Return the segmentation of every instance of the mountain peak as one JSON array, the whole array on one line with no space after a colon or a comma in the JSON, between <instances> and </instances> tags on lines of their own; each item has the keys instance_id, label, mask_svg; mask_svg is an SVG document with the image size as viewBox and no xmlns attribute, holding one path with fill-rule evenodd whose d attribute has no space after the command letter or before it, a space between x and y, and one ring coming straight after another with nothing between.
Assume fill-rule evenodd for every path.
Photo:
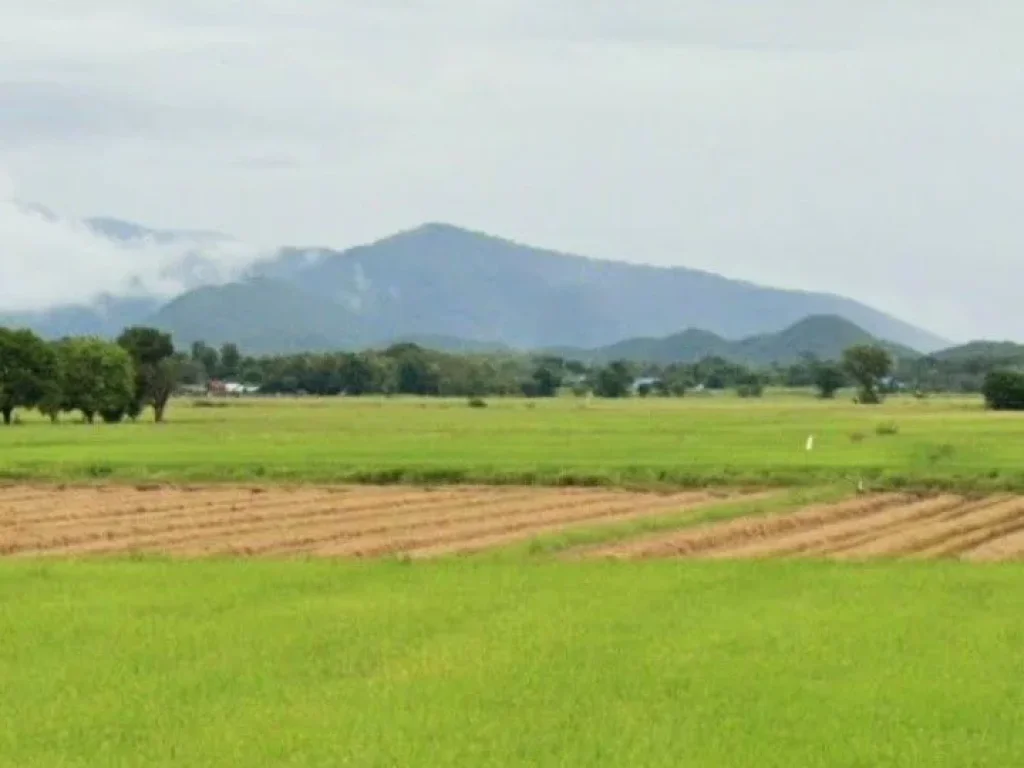
<instances>
[{"instance_id":1,"label":"mountain peak","mask_svg":"<svg viewBox=\"0 0 1024 768\"><path fill-rule=\"evenodd\" d=\"M833 295L770 288L682 267L655 267L577 256L530 246L435 220L378 241L344 251L285 248L246 271L246 276L264 276L281 282L278 289L257 282L240 291L238 282L204 290L193 304L177 302L148 319L174 333L179 343L224 339L231 329L254 329L246 338L253 353L297 348L301 340L342 347L378 344L412 335L491 341L524 350L560 346L593 348L632 338L658 339L683 328L704 329L683 335L709 351L735 340L785 331L791 336L815 338L814 325L827 325L833 337L858 338L858 332L927 351L945 344L930 334L863 304ZM157 230L115 219L91 219L91 225L113 239L154 238L187 234ZM208 281L201 274L189 287ZM269 328L267 317L283 327Z\"/></svg>"}]
</instances>

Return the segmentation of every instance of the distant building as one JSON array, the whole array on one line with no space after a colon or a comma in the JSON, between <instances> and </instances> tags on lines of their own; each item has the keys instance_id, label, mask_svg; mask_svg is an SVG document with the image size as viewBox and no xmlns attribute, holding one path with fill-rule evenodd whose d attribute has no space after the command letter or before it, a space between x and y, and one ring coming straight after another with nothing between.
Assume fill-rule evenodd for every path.
<instances>
[{"instance_id":1,"label":"distant building","mask_svg":"<svg viewBox=\"0 0 1024 768\"><path fill-rule=\"evenodd\" d=\"M661 379L656 377L642 377L634 380L631 386L631 392L635 395L642 391L647 392L653 391L661 386Z\"/></svg>"},{"instance_id":2,"label":"distant building","mask_svg":"<svg viewBox=\"0 0 1024 768\"><path fill-rule=\"evenodd\" d=\"M208 394L216 396L239 396L258 393L260 390L259 386L247 385L238 382L224 381L213 379L208 382L207 389Z\"/></svg>"}]
</instances>

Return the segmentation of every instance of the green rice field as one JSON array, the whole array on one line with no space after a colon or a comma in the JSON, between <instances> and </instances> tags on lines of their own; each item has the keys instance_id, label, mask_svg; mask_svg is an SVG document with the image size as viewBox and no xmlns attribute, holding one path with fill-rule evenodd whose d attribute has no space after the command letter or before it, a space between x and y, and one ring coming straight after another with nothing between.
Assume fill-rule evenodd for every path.
<instances>
[{"instance_id":1,"label":"green rice field","mask_svg":"<svg viewBox=\"0 0 1024 768\"><path fill-rule=\"evenodd\" d=\"M895 399L880 407L855 406L847 401L821 402L811 397L781 396L753 402L732 397L611 401L554 400L550 401L493 400L486 409L469 408L463 400L214 400L219 407L197 407L191 400L172 404L167 424L82 425L69 421L55 426L26 416L22 425L0 430L0 477L8 479L246 480L394 482L451 482L603 484L653 484L762 483L783 485L865 481L878 486L924 485L937 487L1024 488L1024 415L986 412L978 399ZM806 451L808 436L814 437L813 451Z\"/></svg>"},{"instance_id":2,"label":"green rice field","mask_svg":"<svg viewBox=\"0 0 1024 768\"><path fill-rule=\"evenodd\" d=\"M0 565L0 680L0 766L637 766L694 767L1013 766L1024 749L1023 617L1024 571L1013 566L967 567L945 564L850 567L815 564L552 564L440 563L432 565L233 562L179 563L145 562Z\"/></svg>"}]
</instances>

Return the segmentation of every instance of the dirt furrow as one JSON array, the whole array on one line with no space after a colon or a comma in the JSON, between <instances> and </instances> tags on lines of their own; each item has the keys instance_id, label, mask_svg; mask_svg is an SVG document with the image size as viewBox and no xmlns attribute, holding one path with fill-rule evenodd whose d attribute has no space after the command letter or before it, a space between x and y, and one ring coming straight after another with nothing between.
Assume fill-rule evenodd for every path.
<instances>
[{"instance_id":1,"label":"dirt furrow","mask_svg":"<svg viewBox=\"0 0 1024 768\"><path fill-rule=\"evenodd\" d=\"M0 529L24 523L35 523L74 514L94 514L96 510L108 509L112 504L127 506L138 506L154 497L128 492L118 495L102 495L90 490L74 490L63 492L54 492L47 501L35 501L28 505L9 504L0 498Z\"/></svg>"},{"instance_id":2,"label":"dirt furrow","mask_svg":"<svg viewBox=\"0 0 1024 768\"><path fill-rule=\"evenodd\" d=\"M266 532L257 538L235 538L223 544L199 539L194 546L181 546L180 552L190 554L234 553L255 554L271 553L278 555L307 551L333 542L350 541L361 538L388 538L411 531L465 525L484 520L499 520L512 516L535 516L554 510L587 506L614 499L624 498L624 494L614 491L574 493L553 492L530 493L527 497L502 498L493 494L472 505L453 505L442 510L411 510L410 514L399 517L371 519L354 524L343 521L327 521L319 525L300 528L291 526L282 531Z\"/></svg>"},{"instance_id":3,"label":"dirt furrow","mask_svg":"<svg viewBox=\"0 0 1024 768\"><path fill-rule=\"evenodd\" d=\"M833 555L838 559L860 559L878 557L906 556L920 550L935 546L952 539L1003 524L1021 522L1022 504L1021 499L1012 499L998 504L975 509L972 513L954 520L928 523L898 531L866 543L861 546Z\"/></svg>"},{"instance_id":4,"label":"dirt furrow","mask_svg":"<svg viewBox=\"0 0 1024 768\"><path fill-rule=\"evenodd\" d=\"M122 522L132 527L142 522L150 526L170 524L178 520L216 519L228 526L233 519L250 520L254 513L267 509L274 511L274 518L291 516L290 508L304 509L311 505L327 505L342 510L350 499L363 506L374 498L401 505L410 495L408 489L389 488L388 492L350 493L321 489L254 495L235 501L204 504L178 504L172 508L162 507L150 509L139 507L110 514L46 526L40 526L40 530L50 533L61 533L67 530L83 532L96 528L115 531ZM466 493L416 491L413 495L416 501L433 498L449 500L458 499Z\"/></svg>"},{"instance_id":5,"label":"dirt furrow","mask_svg":"<svg viewBox=\"0 0 1024 768\"><path fill-rule=\"evenodd\" d=\"M932 499L926 499L907 505L881 507L861 515L832 522L810 529L803 529L774 537L756 540L709 550L702 556L725 559L774 557L817 554L851 539L860 539L864 536L908 522L920 521L962 504L962 498L955 496L945 496Z\"/></svg>"},{"instance_id":6,"label":"dirt furrow","mask_svg":"<svg viewBox=\"0 0 1024 768\"><path fill-rule=\"evenodd\" d=\"M45 551L49 554L98 554L126 550L145 550L160 549L200 537L231 536L269 528L279 531L314 518L331 517L344 517L348 519L373 519L395 513L393 508L405 505L418 507L433 506L442 507L452 503L452 498L443 494L429 494L430 499L425 501L423 492L406 492L389 497L377 494L352 494L330 504L293 509L293 505L269 507L266 512L250 513L243 509L227 518L212 518L208 515L183 519L179 522L155 526L139 526L121 530L98 530L79 535L58 535L47 541L36 541L19 549Z\"/></svg>"},{"instance_id":7,"label":"dirt furrow","mask_svg":"<svg viewBox=\"0 0 1024 768\"><path fill-rule=\"evenodd\" d=\"M955 520L981 509L993 506L1001 501L998 497L970 502L962 500L939 512L933 513L929 510L922 513L909 515L897 514L886 524L875 527L866 527L857 534L813 550L814 555L831 556L863 546L884 536L890 536L905 530L912 529L925 523L934 523ZM894 511L900 512L904 507Z\"/></svg>"},{"instance_id":8,"label":"dirt furrow","mask_svg":"<svg viewBox=\"0 0 1024 768\"><path fill-rule=\"evenodd\" d=\"M233 497L197 495L195 499L184 501L179 497L168 496L162 504L159 499L152 499L145 503L123 504L115 506L108 505L101 507L81 507L74 513L43 516L12 521L8 527L28 531L35 530L57 532L68 530L83 530L89 527L114 526L125 520L131 522L143 518L150 522L164 519L172 520L178 517L193 517L200 513L212 515L244 509L248 511L261 508L285 506L288 501L307 503L313 498L326 499L335 498L330 493L322 492L290 493L284 497L256 494L238 495Z\"/></svg>"},{"instance_id":9,"label":"dirt furrow","mask_svg":"<svg viewBox=\"0 0 1024 768\"><path fill-rule=\"evenodd\" d=\"M568 521L562 520L549 523L542 523L528 530L499 531L438 544L430 544L407 551L410 556L421 559L460 554L469 554L507 546L548 533L600 525L613 524L663 514L667 511L659 505L653 508L646 506L640 507L626 513ZM721 498L699 499L683 506L678 512L696 512L708 506L724 502ZM747 500L768 495L767 493L741 497Z\"/></svg>"},{"instance_id":10,"label":"dirt furrow","mask_svg":"<svg viewBox=\"0 0 1024 768\"><path fill-rule=\"evenodd\" d=\"M922 518L898 519L891 525L880 528L865 530L863 536L850 538L846 541L831 547L822 548L819 554L831 556L836 555L865 546L885 536L891 536L898 535L900 531L911 529L921 524L923 518L932 523L953 521L974 513L979 510L988 508L1005 501L1008 497L993 497L969 503L958 504L952 508L933 516Z\"/></svg>"},{"instance_id":11,"label":"dirt furrow","mask_svg":"<svg viewBox=\"0 0 1024 768\"><path fill-rule=\"evenodd\" d=\"M587 556L620 558L692 556L706 551L737 545L753 539L763 539L794 531L811 529L831 522L858 517L886 507L905 502L912 497L894 493L852 498L839 503L814 505L792 513L752 518L740 518L723 523L710 523L672 534L647 537L633 541L592 548L582 552Z\"/></svg>"},{"instance_id":12,"label":"dirt furrow","mask_svg":"<svg viewBox=\"0 0 1024 768\"><path fill-rule=\"evenodd\" d=\"M970 562L989 562L1013 560L1018 560L1024 558L1024 520L1018 520L1011 523L1007 523L995 530L985 532L988 536L980 541L972 542L955 553L962 560Z\"/></svg>"},{"instance_id":13,"label":"dirt furrow","mask_svg":"<svg viewBox=\"0 0 1024 768\"><path fill-rule=\"evenodd\" d=\"M647 516L694 503L694 499L671 497L645 506L635 498L611 501L602 506L597 504L579 505L563 510L553 508L529 514L514 514L498 519L489 519L463 526L434 527L399 536L366 537L318 546L311 550L312 554L324 556L369 557L392 553L405 552L500 533L528 536L539 530L552 530L577 521L591 523L631 515Z\"/></svg>"},{"instance_id":14,"label":"dirt furrow","mask_svg":"<svg viewBox=\"0 0 1024 768\"><path fill-rule=\"evenodd\" d=\"M25 492L6 492L0 489L0 516L8 513L36 509L45 509L52 508L56 500L70 497L80 489L44 491L35 489Z\"/></svg>"}]
</instances>

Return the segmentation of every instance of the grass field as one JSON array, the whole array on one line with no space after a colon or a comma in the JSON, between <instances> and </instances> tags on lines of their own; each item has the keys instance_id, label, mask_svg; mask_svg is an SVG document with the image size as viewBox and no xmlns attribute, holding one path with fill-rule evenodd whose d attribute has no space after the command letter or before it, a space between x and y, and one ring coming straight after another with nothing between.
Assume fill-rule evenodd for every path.
<instances>
[{"instance_id":1,"label":"grass field","mask_svg":"<svg viewBox=\"0 0 1024 768\"><path fill-rule=\"evenodd\" d=\"M23 425L0 431L0 478L234 480L640 484L770 483L779 485L865 482L880 487L917 486L1024 490L1024 415L988 413L977 399L895 399L880 407L857 407L846 401L820 402L806 395L746 401L731 397L584 402L573 399L538 402L494 400L487 409L471 409L462 401L376 400L229 401L224 408L195 408L190 400L172 404L169 423L158 427L148 423L86 426L70 423L54 426L26 418ZM805 451L807 436L815 435L814 451ZM898 434L879 434L892 425Z\"/></svg>"},{"instance_id":2,"label":"grass field","mask_svg":"<svg viewBox=\"0 0 1024 768\"><path fill-rule=\"evenodd\" d=\"M418 565L248 562L0 564L0 764L7 766L667 766L732 767L1012 766L1024 751L1022 667L1024 571L1016 567L937 564L851 566L781 563L506 564L477 562Z\"/></svg>"},{"instance_id":3,"label":"grass field","mask_svg":"<svg viewBox=\"0 0 1024 768\"><path fill-rule=\"evenodd\" d=\"M1024 417L986 412L975 399L894 399L877 409L790 395L745 402L731 397L612 402L494 400L483 410L460 401L376 400L231 401L223 408L175 402L167 424L51 425L30 416L0 435L0 535L0 595L0 766L590 766L1010 766L1024 753L1024 614L1024 570L1019 563L927 561L923 558L1018 559L1024 554L1024 497L991 491L1024 491ZM481 488L471 483L657 486L654 494L607 488ZM945 490L942 496L889 493L849 498L861 481L867 489ZM915 562L850 562L863 554L920 558ZM385 487L340 488L324 484L347 480ZM84 481L86 487L52 488L46 481ZM395 485L460 482L459 489ZM356 562L337 556L390 556Z\"/></svg>"}]
</instances>

